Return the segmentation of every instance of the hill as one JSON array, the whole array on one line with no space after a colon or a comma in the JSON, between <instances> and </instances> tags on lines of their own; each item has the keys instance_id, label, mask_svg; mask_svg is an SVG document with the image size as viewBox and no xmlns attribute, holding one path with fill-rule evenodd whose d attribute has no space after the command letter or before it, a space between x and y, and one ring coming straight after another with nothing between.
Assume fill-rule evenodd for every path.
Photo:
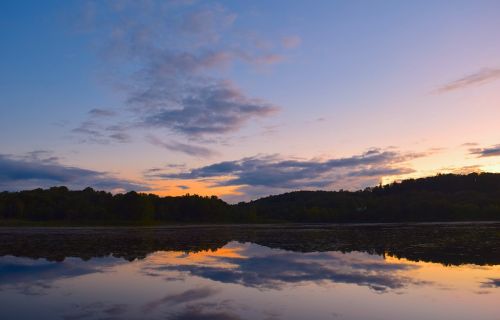
<instances>
[{"instance_id":1,"label":"hill","mask_svg":"<svg viewBox=\"0 0 500 320\"><path fill-rule=\"evenodd\" d=\"M361 222L388 222L477 221L481 220L500 221L500 174L489 173L458 175L449 174L417 179L413 179L358 191L298 191L263 198L253 201L231 205L216 197L203 197L195 195L189 195L178 197L160 197L156 195L132 192L114 195L89 188L79 191L71 191L64 187L54 187L46 190L38 189L26 191L0 193L0 219L5 225L13 222L56 223L67 224L138 225L185 223L218 223L321 222L338 223Z\"/></svg>"}]
</instances>

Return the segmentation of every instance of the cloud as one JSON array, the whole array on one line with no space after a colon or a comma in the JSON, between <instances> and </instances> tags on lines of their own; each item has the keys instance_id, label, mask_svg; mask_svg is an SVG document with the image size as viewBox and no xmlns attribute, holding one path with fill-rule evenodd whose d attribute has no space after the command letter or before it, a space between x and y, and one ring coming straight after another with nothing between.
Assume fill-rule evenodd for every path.
<instances>
[{"instance_id":1,"label":"cloud","mask_svg":"<svg viewBox=\"0 0 500 320\"><path fill-rule=\"evenodd\" d=\"M53 152L49 150L36 150L29 152L23 157L22 158L30 161L38 161L46 163L52 163L56 162L60 160L57 156L54 156Z\"/></svg>"},{"instance_id":2,"label":"cloud","mask_svg":"<svg viewBox=\"0 0 500 320\"><path fill-rule=\"evenodd\" d=\"M301 45L302 41L302 39L298 36L286 36L288 37L283 37L281 41L283 47L289 49L295 48Z\"/></svg>"},{"instance_id":3,"label":"cloud","mask_svg":"<svg viewBox=\"0 0 500 320\"><path fill-rule=\"evenodd\" d=\"M105 60L103 73L107 74L116 88L124 92L125 104L120 110L112 111L93 108L89 113L92 118L72 131L86 137L83 142L125 142L129 140L123 133L106 134L96 120L108 119L118 113L117 118L126 114L133 119L126 130L150 128L166 129L191 139L211 135L223 135L238 130L254 119L268 117L278 110L277 106L262 99L251 97L225 77L225 70L237 61L252 66L268 65L280 62L285 58L277 53L260 48L244 37L240 37L242 31L232 27L238 17L221 5L201 3L187 5L161 1L152 1L147 3L133 2L121 5L120 11L105 3L98 3L99 8L93 8L91 21L96 27L88 29L94 41L101 44L101 56ZM170 145L170 149L198 156L202 150L192 150L184 144ZM298 41L291 38L283 41L289 44Z\"/></svg>"},{"instance_id":4,"label":"cloud","mask_svg":"<svg viewBox=\"0 0 500 320\"><path fill-rule=\"evenodd\" d=\"M493 279L488 279L488 281L487 282L483 282L481 286L483 287L490 288L500 288L500 278L491 278Z\"/></svg>"},{"instance_id":5,"label":"cloud","mask_svg":"<svg viewBox=\"0 0 500 320\"><path fill-rule=\"evenodd\" d=\"M124 132L115 132L117 133L110 134L109 137L117 142L123 143L131 141L131 136L128 134Z\"/></svg>"},{"instance_id":6,"label":"cloud","mask_svg":"<svg viewBox=\"0 0 500 320\"><path fill-rule=\"evenodd\" d=\"M74 128L71 132L79 137L79 142L86 143L91 143L108 144L112 142L127 143L131 141L132 139L131 135L127 132L129 125L119 124L108 125L100 121L97 120L109 117L100 115L98 116L93 116L88 120L82 122L78 127Z\"/></svg>"},{"instance_id":7,"label":"cloud","mask_svg":"<svg viewBox=\"0 0 500 320\"><path fill-rule=\"evenodd\" d=\"M497 145L486 148L475 148L469 149L469 152L474 155L476 155L479 157L489 157L500 156L500 144L497 144Z\"/></svg>"},{"instance_id":8,"label":"cloud","mask_svg":"<svg viewBox=\"0 0 500 320\"><path fill-rule=\"evenodd\" d=\"M331 188L340 182L344 184L354 181L360 183L369 183L364 186L370 186L377 183L381 177L407 174L415 171L404 164L415 158L422 157L426 153L404 153L385 150L373 149L361 154L343 158L335 158L323 160L312 159L308 160L284 159L278 155L249 157L233 161L225 161L186 171L174 173L155 172L151 175L161 179L199 179L212 181L215 186L242 186L245 192L255 194L249 187L257 188L259 194L268 194L274 191L283 191L295 189L318 189Z\"/></svg>"},{"instance_id":9,"label":"cloud","mask_svg":"<svg viewBox=\"0 0 500 320\"><path fill-rule=\"evenodd\" d=\"M480 145L476 142L467 142L460 145L462 147L474 147Z\"/></svg>"},{"instance_id":10,"label":"cloud","mask_svg":"<svg viewBox=\"0 0 500 320\"><path fill-rule=\"evenodd\" d=\"M148 173L148 178L186 180L196 179L204 181L215 187L226 186L236 186L237 194L223 196L226 201L235 202L254 199L263 196L297 190L313 190L322 189L333 190L338 188L355 190L379 184L382 178L408 174L415 171L407 163L413 159L426 156L430 152L414 153L409 152L405 153L392 150L371 149L363 153L343 158L334 158L323 160L315 159L307 160L287 159L277 155L260 155L232 161L225 161L193 169L176 172L160 170Z\"/></svg>"},{"instance_id":11,"label":"cloud","mask_svg":"<svg viewBox=\"0 0 500 320\"><path fill-rule=\"evenodd\" d=\"M82 189L90 186L98 189L112 191L123 190L127 191L132 190L150 190L147 185L113 177L110 173L95 171L61 164L55 160L50 161L46 161L34 158L18 157L0 154L0 190L18 190L38 188L46 188L58 185L64 185L72 189Z\"/></svg>"},{"instance_id":12,"label":"cloud","mask_svg":"<svg viewBox=\"0 0 500 320\"><path fill-rule=\"evenodd\" d=\"M95 117L110 117L116 115L116 112L115 112L111 110L95 108L93 109L92 109L88 112L90 116Z\"/></svg>"},{"instance_id":13,"label":"cloud","mask_svg":"<svg viewBox=\"0 0 500 320\"><path fill-rule=\"evenodd\" d=\"M189 33L196 36L203 36L203 38L207 39L211 42L217 41L220 37L219 30L229 27L235 22L237 15L229 12L224 8L219 5L208 8L204 8L190 12L183 16L181 20L180 29L185 32Z\"/></svg>"},{"instance_id":14,"label":"cloud","mask_svg":"<svg viewBox=\"0 0 500 320\"><path fill-rule=\"evenodd\" d=\"M149 135L146 140L152 144L164 148L171 151L180 152L188 155L200 157L211 157L217 153L210 149L203 147L195 145L188 144L177 142L164 142L155 136Z\"/></svg>"},{"instance_id":15,"label":"cloud","mask_svg":"<svg viewBox=\"0 0 500 320\"><path fill-rule=\"evenodd\" d=\"M498 80L500 77L500 69L496 68L486 68L474 73L468 75L456 80L446 84L435 90L435 93L438 94L446 93L452 91L461 89L465 89L473 86L477 86Z\"/></svg>"},{"instance_id":16,"label":"cloud","mask_svg":"<svg viewBox=\"0 0 500 320\"><path fill-rule=\"evenodd\" d=\"M415 170L410 168L380 168L376 167L374 168L364 169L362 170L350 172L349 171L348 176L355 177L366 177L387 176L391 176L398 175L407 174L415 172Z\"/></svg>"},{"instance_id":17,"label":"cloud","mask_svg":"<svg viewBox=\"0 0 500 320\"><path fill-rule=\"evenodd\" d=\"M97 124L93 121L84 121L77 127L71 130L74 133L92 136L94 140L98 138L103 136L102 135Z\"/></svg>"},{"instance_id":18,"label":"cloud","mask_svg":"<svg viewBox=\"0 0 500 320\"><path fill-rule=\"evenodd\" d=\"M143 119L143 124L148 127L166 127L189 136L200 136L206 134L220 134L235 131L252 118L264 117L277 111L278 108L257 99L250 99L246 97L228 81L218 81L220 82L205 83L198 87L189 89L190 93L177 102L181 106L178 108L159 108L153 112L148 112L147 116ZM149 96L147 98L142 95L141 100L148 105L155 105L159 104L158 98L162 99L163 94L156 94L150 95L152 91L148 91Z\"/></svg>"},{"instance_id":19,"label":"cloud","mask_svg":"<svg viewBox=\"0 0 500 320\"><path fill-rule=\"evenodd\" d=\"M270 65L275 64L281 62L285 60L285 58L283 55L275 54L268 54L264 55L255 57L245 58L248 62L258 65Z\"/></svg>"},{"instance_id":20,"label":"cloud","mask_svg":"<svg viewBox=\"0 0 500 320\"><path fill-rule=\"evenodd\" d=\"M42 295L46 293L45 291L53 287L53 282L68 278L72 278L84 275L104 272L108 266L117 263L123 263L117 259L102 258L96 259L83 265L75 258L69 258L62 262L50 262L42 259L38 260L9 256L3 256L0 262L0 290L7 288L14 289L25 295Z\"/></svg>"}]
</instances>

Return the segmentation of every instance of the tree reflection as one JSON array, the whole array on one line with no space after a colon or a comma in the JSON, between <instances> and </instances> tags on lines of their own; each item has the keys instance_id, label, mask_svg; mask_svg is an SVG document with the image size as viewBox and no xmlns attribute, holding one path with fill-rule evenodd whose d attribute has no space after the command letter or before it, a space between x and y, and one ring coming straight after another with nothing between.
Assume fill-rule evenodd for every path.
<instances>
[{"instance_id":1,"label":"tree reflection","mask_svg":"<svg viewBox=\"0 0 500 320\"><path fill-rule=\"evenodd\" d=\"M335 251L348 252L359 251L379 255L389 255L414 261L436 262L446 265L475 264L480 265L491 265L500 264L500 224L449 224L447 225L411 225L345 226L245 226L146 228L57 228L0 229L0 256L10 255L19 257L42 258L52 261L62 261L68 257L77 257L86 260L96 257L114 256L128 260L142 259L154 251L172 251L195 252L206 250L217 250L232 241L255 243L267 247L302 252L318 252Z\"/></svg>"}]
</instances>

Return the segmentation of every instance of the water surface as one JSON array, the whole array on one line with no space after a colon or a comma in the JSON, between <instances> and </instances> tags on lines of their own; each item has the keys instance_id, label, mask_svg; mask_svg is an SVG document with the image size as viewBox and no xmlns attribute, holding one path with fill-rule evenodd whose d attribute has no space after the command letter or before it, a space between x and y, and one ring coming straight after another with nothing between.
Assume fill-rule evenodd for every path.
<instances>
[{"instance_id":1,"label":"water surface","mask_svg":"<svg viewBox=\"0 0 500 320\"><path fill-rule=\"evenodd\" d=\"M0 229L0 319L308 319L500 319L500 224L450 224L444 225L313 226L239 226L152 228L71 228Z\"/></svg>"}]
</instances>

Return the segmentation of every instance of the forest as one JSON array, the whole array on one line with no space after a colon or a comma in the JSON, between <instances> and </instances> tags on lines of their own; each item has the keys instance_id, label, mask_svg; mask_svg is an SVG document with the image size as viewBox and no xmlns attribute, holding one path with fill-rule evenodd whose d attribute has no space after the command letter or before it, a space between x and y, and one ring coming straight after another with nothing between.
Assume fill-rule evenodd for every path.
<instances>
[{"instance_id":1,"label":"forest","mask_svg":"<svg viewBox=\"0 0 500 320\"><path fill-rule=\"evenodd\" d=\"M176 197L130 192L123 194L113 194L88 188L78 191L73 191L64 186L15 192L0 192L0 224L5 225L13 224L102 225L144 225L234 223L343 223L468 221L500 221L500 174L490 173L472 173L467 175L441 174L431 177L405 180L386 185L373 187L357 191L297 191L265 197L254 201L229 204L215 196L207 197L195 195L188 195Z\"/></svg>"}]
</instances>

